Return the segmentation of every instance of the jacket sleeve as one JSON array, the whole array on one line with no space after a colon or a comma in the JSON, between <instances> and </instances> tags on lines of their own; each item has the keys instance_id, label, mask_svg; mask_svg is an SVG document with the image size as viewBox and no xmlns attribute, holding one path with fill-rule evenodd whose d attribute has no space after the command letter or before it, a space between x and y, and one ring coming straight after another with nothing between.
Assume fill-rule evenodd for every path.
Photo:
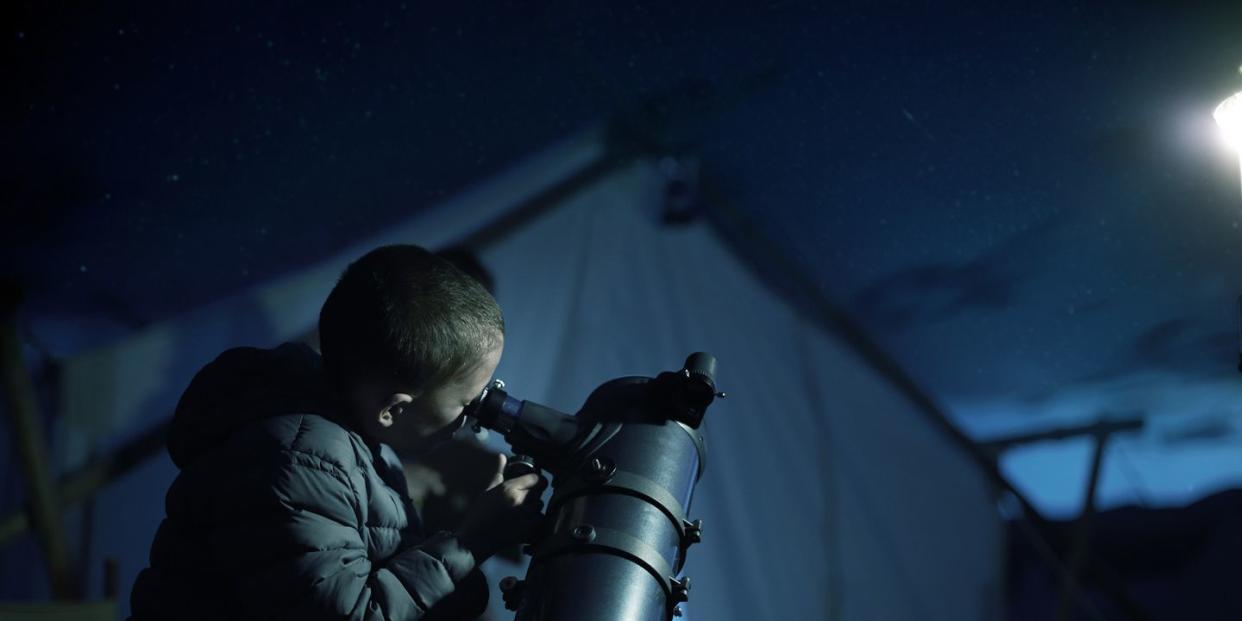
<instances>
[{"instance_id":1,"label":"jacket sleeve","mask_svg":"<svg viewBox=\"0 0 1242 621\"><path fill-rule=\"evenodd\" d=\"M331 461L306 452L286 449L269 461L234 478L232 511L238 511L235 529L220 534L219 554L235 556L218 560L216 566L232 567L227 580L237 601L247 609L241 616L262 618L379 620L396 619L418 619L455 589L475 567L474 558L451 533L440 533L379 563L369 559L363 533L362 499L356 485L342 468Z\"/></svg>"}]
</instances>

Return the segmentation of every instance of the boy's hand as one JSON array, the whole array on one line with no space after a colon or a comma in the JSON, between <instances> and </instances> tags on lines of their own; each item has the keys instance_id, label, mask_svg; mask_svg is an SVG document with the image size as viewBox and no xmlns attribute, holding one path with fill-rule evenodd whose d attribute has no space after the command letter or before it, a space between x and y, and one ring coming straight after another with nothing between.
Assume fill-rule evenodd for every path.
<instances>
[{"instance_id":1,"label":"boy's hand","mask_svg":"<svg viewBox=\"0 0 1242 621\"><path fill-rule=\"evenodd\" d=\"M457 535L462 544L472 552L477 562L481 562L501 548L524 542L529 539L542 517L542 494L549 482L535 472L504 481L503 472L508 459L501 453L498 457L496 473L489 487L474 502L467 512Z\"/></svg>"}]
</instances>

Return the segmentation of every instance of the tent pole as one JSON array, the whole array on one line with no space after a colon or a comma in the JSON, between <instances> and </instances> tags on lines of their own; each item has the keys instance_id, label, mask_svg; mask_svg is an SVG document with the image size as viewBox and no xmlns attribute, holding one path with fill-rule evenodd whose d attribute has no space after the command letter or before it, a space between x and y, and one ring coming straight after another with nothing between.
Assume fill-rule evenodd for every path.
<instances>
[{"instance_id":1,"label":"tent pole","mask_svg":"<svg viewBox=\"0 0 1242 621\"><path fill-rule=\"evenodd\" d=\"M0 328L0 373L3 377L5 406L12 429L16 453L19 455L28 497L29 515L46 558L52 593L57 599L72 599L78 595L70 564L68 551L57 508L46 451L47 445L42 431L38 405L33 383L24 362L17 318L17 312L21 295L15 286L8 285L1 294L0 302L3 324Z\"/></svg>"},{"instance_id":2,"label":"tent pole","mask_svg":"<svg viewBox=\"0 0 1242 621\"><path fill-rule=\"evenodd\" d=\"M157 425L110 455L105 456L62 478L52 491L50 483L46 486L51 492L45 502L44 512L53 517L70 506L89 498L118 478L163 450L171 420ZM501 240L524 223L537 217L580 189L587 187L620 165L633 159L633 153L625 153L613 146L600 157L568 177L526 200L500 218L487 224L454 244L471 249L479 249ZM0 548L31 528L32 522L39 523L24 511L18 511L0 518ZM317 331L313 328L299 339L312 342ZM50 481L45 468L42 476ZM16 357L20 364L20 345ZM6 363L6 381L9 374Z\"/></svg>"},{"instance_id":3,"label":"tent pole","mask_svg":"<svg viewBox=\"0 0 1242 621\"><path fill-rule=\"evenodd\" d=\"M98 459L61 479L55 487L48 513L52 515L88 498L164 448L170 421L165 421L113 453ZM633 154L625 153L614 147L606 151L605 155L587 165L570 176L526 200L497 220L489 223L454 244L476 250L501 240L510 232L555 206L573 193L590 185L618 166L633 159ZM0 548L31 528L31 518L24 510L0 517ZM299 340L313 341L316 332L313 328Z\"/></svg>"},{"instance_id":4,"label":"tent pole","mask_svg":"<svg viewBox=\"0 0 1242 621\"><path fill-rule=\"evenodd\" d=\"M618 113L602 126L604 153L566 178L517 205L513 209L451 245L477 250L498 242L522 224L535 218L618 167L664 148L658 138L662 131L692 115L702 115L703 100L693 88L682 87L650 97L627 113ZM88 498L133 467L144 461L162 447L170 421L166 421L110 456L98 460L62 480L57 487L61 493L58 503L45 467L41 472L47 494L38 513L55 520L56 510ZM747 77L726 102L724 108L732 106L741 98L768 85L780 75L776 68L771 67ZM31 518L22 512L0 518L0 547L30 527ZM676 103L680 116L652 119L650 111L655 103ZM298 340L314 343L318 337L313 327ZM15 314L17 296L13 295L13 310ZM21 361L19 344L16 360Z\"/></svg>"},{"instance_id":5,"label":"tent pole","mask_svg":"<svg viewBox=\"0 0 1242 621\"><path fill-rule=\"evenodd\" d=\"M764 264L770 268L762 274L787 299L808 313L810 318L841 338L875 370L886 378L929 419L933 425L939 428L973 460L998 489L1008 492L1020 505L1025 519L1030 520L1044 547L1052 551L1047 541L1048 523L1030 501L1007 479L987 452L953 424L942 410L892 358L878 346L852 318L830 301L821 290L821 285L806 275L805 271L771 240L731 202L706 173L700 172L700 188L712 207L707 213L719 216L709 219L713 227L739 255L746 258L759 271ZM1089 561L1102 587L1132 620L1145 621L1152 618L1129 594L1124 586L1098 557L1090 554ZM1066 569L1061 558L1054 553L1048 560L1058 574L1063 576ZM744 241L724 224L746 233ZM1090 602L1083 597L1079 602L1089 607Z\"/></svg>"}]
</instances>

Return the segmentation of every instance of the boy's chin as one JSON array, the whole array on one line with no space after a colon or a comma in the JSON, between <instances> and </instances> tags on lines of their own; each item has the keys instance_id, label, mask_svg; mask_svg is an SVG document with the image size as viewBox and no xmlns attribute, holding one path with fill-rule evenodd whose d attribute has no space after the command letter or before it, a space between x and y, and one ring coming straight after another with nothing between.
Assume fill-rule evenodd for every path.
<instances>
[{"instance_id":1,"label":"boy's chin","mask_svg":"<svg viewBox=\"0 0 1242 621\"><path fill-rule=\"evenodd\" d=\"M466 419L464 415L437 429L415 426L409 429L403 429L399 424L394 428L383 429L379 439L393 448L393 450L405 456L415 457L428 454L452 441L458 431L464 427Z\"/></svg>"},{"instance_id":2,"label":"boy's chin","mask_svg":"<svg viewBox=\"0 0 1242 621\"><path fill-rule=\"evenodd\" d=\"M432 433L416 436L408 435L394 440L391 444L397 452L407 456L417 457L428 454L445 445L453 439L455 429L445 428Z\"/></svg>"}]
</instances>

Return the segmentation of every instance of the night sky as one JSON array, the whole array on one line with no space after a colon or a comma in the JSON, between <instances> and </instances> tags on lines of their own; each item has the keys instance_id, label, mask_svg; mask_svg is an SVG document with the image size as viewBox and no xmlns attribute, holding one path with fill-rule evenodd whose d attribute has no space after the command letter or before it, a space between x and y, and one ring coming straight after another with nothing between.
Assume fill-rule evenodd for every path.
<instances>
[{"instance_id":1,"label":"night sky","mask_svg":"<svg viewBox=\"0 0 1242 621\"><path fill-rule=\"evenodd\" d=\"M1238 376L1237 298L1242 292L1242 207L1237 160L1217 137L1210 110L1242 85L1242 3L1061 3L1043 8L897 3L822 6L795 2L748 3L750 7L613 3L600 8L504 3L469 10L411 3L303 5L143 3L88 9L52 9L30 2L4 20L4 266L26 291L25 327L36 355L68 355L316 261L588 125L631 115L653 100L667 103L687 150L702 157L704 176L792 256L976 437L1093 421L1103 416L1145 416L1144 433L1115 443L1104 468L1102 503L1177 504L1242 481L1242 377ZM1086 442L1068 442L1016 451L1003 462L1007 472L1051 513L1075 511L1086 467Z\"/></svg>"}]
</instances>

